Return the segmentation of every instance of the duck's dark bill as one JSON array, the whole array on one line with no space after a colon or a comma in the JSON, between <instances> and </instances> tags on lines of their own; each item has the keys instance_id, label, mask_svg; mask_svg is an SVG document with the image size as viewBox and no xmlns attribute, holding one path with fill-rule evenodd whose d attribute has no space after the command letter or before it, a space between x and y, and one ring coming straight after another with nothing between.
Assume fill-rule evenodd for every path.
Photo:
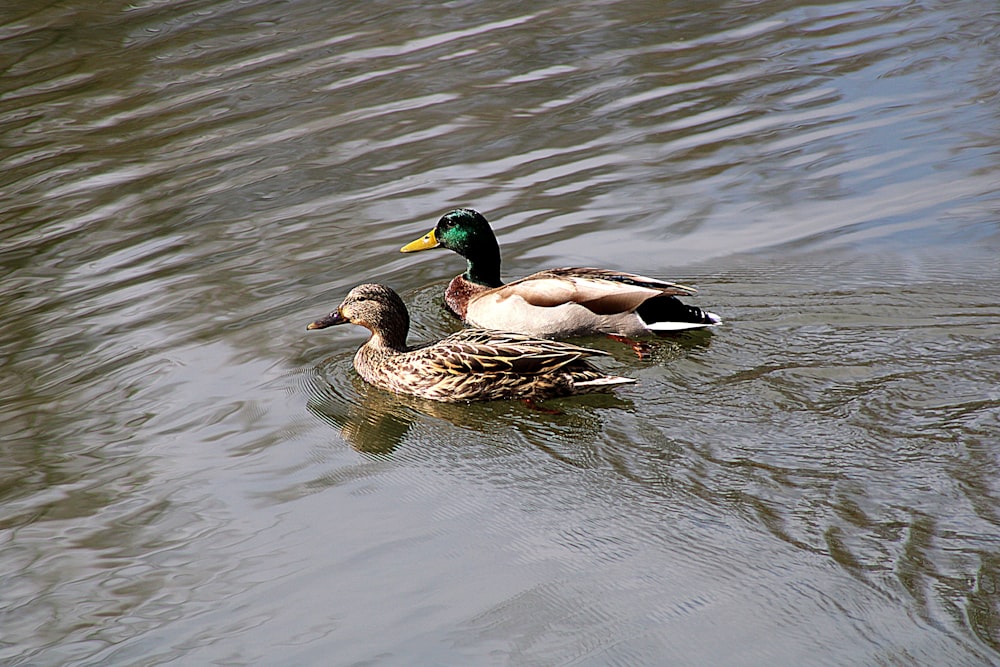
<instances>
[{"instance_id":1,"label":"duck's dark bill","mask_svg":"<svg viewBox=\"0 0 1000 667\"><path fill-rule=\"evenodd\" d=\"M331 312L330 314L307 325L307 330L312 330L325 328L336 325L343 324L349 322L346 318L342 316L339 310Z\"/></svg>"},{"instance_id":2,"label":"duck's dark bill","mask_svg":"<svg viewBox=\"0 0 1000 667\"><path fill-rule=\"evenodd\" d=\"M399 251L404 253L413 252L438 247L439 243L435 236L434 229L424 236L402 247Z\"/></svg>"}]
</instances>

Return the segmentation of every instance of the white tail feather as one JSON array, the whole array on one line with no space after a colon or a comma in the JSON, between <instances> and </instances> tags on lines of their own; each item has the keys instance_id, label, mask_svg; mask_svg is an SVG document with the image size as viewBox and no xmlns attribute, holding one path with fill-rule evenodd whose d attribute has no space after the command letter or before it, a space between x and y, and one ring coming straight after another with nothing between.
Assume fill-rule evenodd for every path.
<instances>
[{"instance_id":1,"label":"white tail feather","mask_svg":"<svg viewBox=\"0 0 1000 667\"><path fill-rule=\"evenodd\" d=\"M617 376L608 376L599 378L591 380L573 382L575 387L594 387L613 386L623 384L628 384L637 382L636 379Z\"/></svg>"},{"instance_id":2,"label":"white tail feather","mask_svg":"<svg viewBox=\"0 0 1000 667\"><path fill-rule=\"evenodd\" d=\"M656 332L680 331L687 330L705 328L718 325L722 323L721 318L715 314L703 310L704 315L712 322L699 323L683 322L657 322L646 325L649 330Z\"/></svg>"}]
</instances>

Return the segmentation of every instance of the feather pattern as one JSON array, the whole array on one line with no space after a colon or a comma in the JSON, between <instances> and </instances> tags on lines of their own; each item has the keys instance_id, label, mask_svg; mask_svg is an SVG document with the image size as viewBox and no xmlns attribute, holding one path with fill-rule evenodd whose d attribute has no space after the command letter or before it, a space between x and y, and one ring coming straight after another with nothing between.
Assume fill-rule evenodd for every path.
<instances>
[{"instance_id":1,"label":"feather pattern","mask_svg":"<svg viewBox=\"0 0 1000 667\"><path fill-rule=\"evenodd\" d=\"M457 209L442 217L433 231L402 249L405 253L440 246L456 251L468 260L468 270L451 281L445 293L445 300L450 309L471 326L520 332L545 338L561 338L598 333L632 337L658 332L707 327L721 323L719 316L681 302L677 297L693 295L697 290L687 286L626 272L595 268L570 267L546 270L506 284L500 280L500 247L487 220L472 209Z\"/></svg>"},{"instance_id":2,"label":"feather pattern","mask_svg":"<svg viewBox=\"0 0 1000 667\"><path fill-rule=\"evenodd\" d=\"M483 329L463 329L437 342L414 348L406 346L409 318L402 300L389 287L368 283L352 289L338 309L309 325L311 330L342 323L353 323L370 328L372 335L354 356L354 367L364 380L389 391L449 402L519 398L540 399L606 390L635 380L605 374L588 362L589 357L608 355L604 352L557 341L536 338L522 334Z\"/></svg>"}]
</instances>

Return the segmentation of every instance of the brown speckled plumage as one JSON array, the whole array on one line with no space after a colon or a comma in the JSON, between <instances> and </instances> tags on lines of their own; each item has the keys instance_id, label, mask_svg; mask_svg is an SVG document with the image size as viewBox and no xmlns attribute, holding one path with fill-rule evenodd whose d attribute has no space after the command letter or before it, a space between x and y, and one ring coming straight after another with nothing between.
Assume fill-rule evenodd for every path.
<instances>
[{"instance_id":1,"label":"brown speckled plumage","mask_svg":"<svg viewBox=\"0 0 1000 667\"><path fill-rule=\"evenodd\" d=\"M412 348L405 345L410 321L405 306L393 289L377 284L366 284L353 288L336 311L308 326L313 329L349 322L370 328L372 336L356 353L353 364L360 376L368 382L389 391L449 402L519 398L540 400L553 397L607 390L617 385L635 381L629 378L606 375L591 365L585 358L607 353L556 341L537 339L525 335L478 329L464 329L430 345Z\"/></svg>"}]
</instances>

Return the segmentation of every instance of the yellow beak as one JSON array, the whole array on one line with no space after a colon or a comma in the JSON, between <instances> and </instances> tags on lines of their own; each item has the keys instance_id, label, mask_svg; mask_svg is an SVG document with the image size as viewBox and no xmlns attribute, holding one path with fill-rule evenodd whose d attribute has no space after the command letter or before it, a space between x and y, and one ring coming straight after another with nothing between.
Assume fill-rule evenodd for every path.
<instances>
[{"instance_id":1,"label":"yellow beak","mask_svg":"<svg viewBox=\"0 0 1000 667\"><path fill-rule=\"evenodd\" d=\"M400 252L405 253L413 252L438 247L439 243L436 238L433 229L428 234L404 246L400 250Z\"/></svg>"}]
</instances>

